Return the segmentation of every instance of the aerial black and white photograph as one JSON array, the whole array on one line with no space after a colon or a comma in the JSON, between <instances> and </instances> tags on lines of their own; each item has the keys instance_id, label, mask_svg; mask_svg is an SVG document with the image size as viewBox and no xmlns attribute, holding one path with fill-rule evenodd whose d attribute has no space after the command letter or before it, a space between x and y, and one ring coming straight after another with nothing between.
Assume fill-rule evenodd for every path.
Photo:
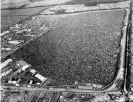
<instances>
[{"instance_id":1,"label":"aerial black and white photograph","mask_svg":"<svg viewBox=\"0 0 133 102\"><path fill-rule=\"evenodd\" d=\"M0 56L1 60L0 67L0 76L1 80L0 91L0 101L3 102L133 102L133 31L133 0L1 0L1 32L0 36L1 40L1 51Z\"/></svg>"}]
</instances>

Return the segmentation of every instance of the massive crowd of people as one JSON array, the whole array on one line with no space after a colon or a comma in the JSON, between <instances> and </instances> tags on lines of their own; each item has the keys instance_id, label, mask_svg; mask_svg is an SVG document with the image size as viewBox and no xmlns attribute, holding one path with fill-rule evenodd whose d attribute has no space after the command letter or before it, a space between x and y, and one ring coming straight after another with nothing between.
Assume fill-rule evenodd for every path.
<instances>
[{"instance_id":1,"label":"massive crowd of people","mask_svg":"<svg viewBox=\"0 0 133 102\"><path fill-rule=\"evenodd\" d=\"M90 83L95 83L99 84L106 85L112 81L114 77L117 65L117 62L119 50L120 33L119 24L120 20L114 20L112 23L112 18L105 17L106 19L103 23L99 22L99 17L96 17L98 18L94 20L92 16L87 18L88 14L90 13L87 14L83 14L76 16L76 19L74 16L68 17L70 16L59 17L53 21L55 24L52 30L48 33L47 33L36 41L29 44L15 53L15 56L23 58L26 62L30 63L33 67L46 77L54 79L60 82L64 82L67 84L72 84L76 81L83 83L85 82ZM45 20L46 20L44 16L35 16L31 19L26 21L22 24L24 28L28 28L37 29L43 26L47 26L48 22L46 24ZM93 16L97 16L96 12L95 14L94 12ZM115 15L109 14L107 15L109 16L113 16ZM82 16L84 20L82 22L81 17ZM102 14L99 16L103 16ZM39 34L39 32L35 33Z\"/></svg>"},{"instance_id":2,"label":"massive crowd of people","mask_svg":"<svg viewBox=\"0 0 133 102\"><path fill-rule=\"evenodd\" d=\"M26 16L2 16L1 19L1 31L7 28L8 27L12 26L13 25L26 18L28 17Z\"/></svg>"}]
</instances>

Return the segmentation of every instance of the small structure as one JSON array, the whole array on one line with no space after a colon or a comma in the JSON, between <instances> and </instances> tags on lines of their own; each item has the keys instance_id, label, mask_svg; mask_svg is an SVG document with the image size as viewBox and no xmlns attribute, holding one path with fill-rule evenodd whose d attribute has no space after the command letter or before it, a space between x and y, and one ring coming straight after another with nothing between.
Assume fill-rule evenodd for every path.
<instances>
[{"instance_id":1,"label":"small structure","mask_svg":"<svg viewBox=\"0 0 133 102\"><path fill-rule=\"evenodd\" d=\"M32 69L30 71L32 74L33 76L36 72L36 70Z\"/></svg>"},{"instance_id":2,"label":"small structure","mask_svg":"<svg viewBox=\"0 0 133 102\"><path fill-rule=\"evenodd\" d=\"M19 71L19 72L24 71L31 66L31 65L26 62L22 60L16 62L18 67L21 67Z\"/></svg>"},{"instance_id":3,"label":"small structure","mask_svg":"<svg viewBox=\"0 0 133 102\"><path fill-rule=\"evenodd\" d=\"M0 69L4 68L5 67L11 62L12 62L12 59L8 59L2 63L1 64Z\"/></svg>"},{"instance_id":4,"label":"small structure","mask_svg":"<svg viewBox=\"0 0 133 102\"><path fill-rule=\"evenodd\" d=\"M12 69L9 69L9 70L2 72L1 73L1 77L5 76L12 72Z\"/></svg>"},{"instance_id":5,"label":"small structure","mask_svg":"<svg viewBox=\"0 0 133 102\"><path fill-rule=\"evenodd\" d=\"M26 87L31 87L31 86L33 82L33 80L30 80L29 85Z\"/></svg>"},{"instance_id":6,"label":"small structure","mask_svg":"<svg viewBox=\"0 0 133 102\"><path fill-rule=\"evenodd\" d=\"M43 82L48 79L39 74L37 74L34 76Z\"/></svg>"}]
</instances>

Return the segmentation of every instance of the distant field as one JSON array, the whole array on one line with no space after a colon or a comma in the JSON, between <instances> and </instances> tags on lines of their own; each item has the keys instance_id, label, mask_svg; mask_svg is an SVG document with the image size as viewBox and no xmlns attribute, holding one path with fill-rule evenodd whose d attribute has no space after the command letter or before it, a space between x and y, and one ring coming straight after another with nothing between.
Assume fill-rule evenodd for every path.
<instances>
[{"instance_id":1,"label":"distant field","mask_svg":"<svg viewBox=\"0 0 133 102\"><path fill-rule=\"evenodd\" d=\"M112 3L124 1L129 1L127 0L72 0L64 4L80 4L91 5L92 3L92 5L96 3L107 3L114 2Z\"/></svg>"},{"instance_id":2,"label":"distant field","mask_svg":"<svg viewBox=\"0 0 133 102\"><path fill-rule=\"evenodd\" d=\"M30 3L29 0L3 0L1 3L1 9L15 8L20 8Z\"/></svg>"},{"instance_id":3,"label":"distant field","mask_svg":"<svg viewBox=\"0 0 133 102\"><path fill-rule=\"evenodd\" d=\"M34 2L24 7L28 8L31 7L43 6L54 5L58 4L62 4L66 2L70 1L72 0L41 0L43 1Z\"/></svg>"},{"instance_id":4,"label":"distant field","mask_svg":"<svg viewBox=\"0 0 133 102\"><path fill-rule=\"evenodd\" d=\"M25 1L25 3L30 1L28 0L2 0L2 3L0 4L4 4L15 3L22 3L20 2L24 3Z\"/></svg>"},{"instance_id":5,"label":"distant field","mask_svg":"<svg viewBox=\"0 0 133 102\"><path fill-rule=\"evenodd\" d=\"M38 7L36 8L32 8L22 9L8 10L1 10L1 16L14 16L18 15L19 16L28 15L32 15L46 8L47 7Z\"/></svg>"}]
</instances>

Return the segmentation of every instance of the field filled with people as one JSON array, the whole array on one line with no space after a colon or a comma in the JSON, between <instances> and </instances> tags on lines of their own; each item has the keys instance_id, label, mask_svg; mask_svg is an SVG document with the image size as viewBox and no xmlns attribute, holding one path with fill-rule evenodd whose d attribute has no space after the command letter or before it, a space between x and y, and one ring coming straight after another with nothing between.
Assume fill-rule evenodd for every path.
<instances>
[{"instance_id":1,"label":"field filled with people","mask_svg":"<svg viewBox=\"0 0 133 102\"><path fill-rule=\"evenodd\" d=\"M2 31L6 29L8 28L6 27L9 27L13 25L26 18L30 16L2 16L1 19L1 31Z\"/></svg>"},{"instance_id":2,"label":"field filled with people","mask_svg":"<svg viewBox=\"0 0 133 102\"><path fill-rule=\"evenodd\" d=\"M66 84L72 84L76 81L83 83L86 82L91 83L95 83L105 85L109 84L113 80L116 71L119 66L118 65L120 44L121 30L121 25L123 18L125 12L121 10L116 11L104 12L90 12L80 13L68 15L53 15L49 16L49 20L46 16L43 15L32 17L32 20L26 21L22 24L24 28L31 28L35 30L39 27L43 28L47 25L53 29L51 31L45 34L34 42L33 42L16 52L15 56L23 59L29 63L37 70L45 76L56 80L60 82L66 82ZM38 34L39 32L37 29L36 31Z\"/></svg>"}]
</instances>

